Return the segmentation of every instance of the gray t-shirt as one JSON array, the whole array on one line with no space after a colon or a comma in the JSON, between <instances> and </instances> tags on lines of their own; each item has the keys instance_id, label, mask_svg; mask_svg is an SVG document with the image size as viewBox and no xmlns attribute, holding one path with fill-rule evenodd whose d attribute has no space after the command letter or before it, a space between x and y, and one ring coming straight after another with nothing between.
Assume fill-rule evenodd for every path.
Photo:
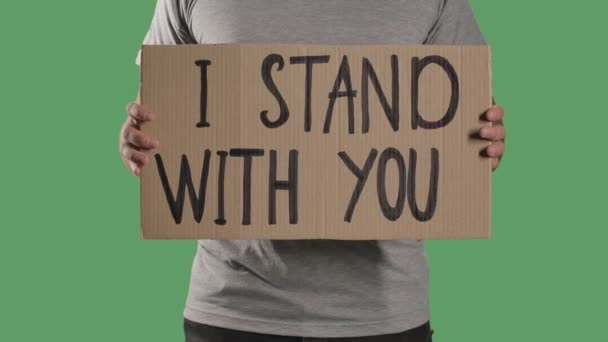
<instances>
[{"instance_id":1,"label":"gray t-shirt","mask_svg":"<svg viewBox=\"0 0 608 342\"><path fill-rule=\"evenodd\" d=\"M271 334L316 337L347 337L395 333L421 325L430 319L428 293L428 266L423 241L387 241L289 240L200 240L193 264L189 292L184 315L190 320L220 327ZM336 44L485 44L467 0L308 0L158 0L154 17L143 43L153 45L258 42Z\"/></svg>"}]
</instances>

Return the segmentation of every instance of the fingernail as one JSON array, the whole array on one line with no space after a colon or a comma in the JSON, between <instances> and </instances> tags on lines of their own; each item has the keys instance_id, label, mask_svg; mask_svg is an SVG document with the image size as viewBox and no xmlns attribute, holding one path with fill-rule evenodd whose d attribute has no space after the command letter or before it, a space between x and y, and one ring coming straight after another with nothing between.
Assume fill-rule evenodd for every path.
<instances>
[{"instance_id":1,"label":"fingernail","mask_svg":"<svg viewBox=\"0 0 608 342\"><path fill-rule=\"evenodd\" d=\"M495 156L495 152L496 152L494 148L490 147L488 147L487 152L489 156L493 157Z\"/></svg>"},{"instance_id":2,"label":"fingernail","mask_svg":"<svg viewBox=\"0 0 608 342\"><path fill-rule=\"evenodd\" d=\"M152 140L151 144L152 148L157 148L159 145L159 141L155 139L153 140Z\"/></svg>"}]
</instances>

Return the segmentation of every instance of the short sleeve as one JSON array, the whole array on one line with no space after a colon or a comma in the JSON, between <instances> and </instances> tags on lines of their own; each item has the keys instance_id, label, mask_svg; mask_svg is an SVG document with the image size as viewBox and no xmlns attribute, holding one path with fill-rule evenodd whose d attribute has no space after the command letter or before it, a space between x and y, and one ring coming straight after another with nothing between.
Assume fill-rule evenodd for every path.
<instances>
[{"instance_id":1,"label":"short sleeve","mask_svg":"<svg viewBox=\"0 0 608 342\"><path fill-rule=\"evenodd\" d=\"M438 18L428 35L425 44L446 45L485 45L486 42L475 18L472 9L468 0L439 0L439 11Z\"/></svg>"},{"instance_id":2,"label":"short sleeve","mask_svg":"<svg viewBox=\"0 0 608 342\"><path fill-rule=\"evenodd\" d=\"M190 44L195 44L196 42L192 35L188 25L187 15L188 1L184 0L157 0L156 6L151 24L147 33L143 41L143 45L167 45ZM139 66L141 57L141 50L137 53L136 62Z\"/></svg>"}]
</instances>

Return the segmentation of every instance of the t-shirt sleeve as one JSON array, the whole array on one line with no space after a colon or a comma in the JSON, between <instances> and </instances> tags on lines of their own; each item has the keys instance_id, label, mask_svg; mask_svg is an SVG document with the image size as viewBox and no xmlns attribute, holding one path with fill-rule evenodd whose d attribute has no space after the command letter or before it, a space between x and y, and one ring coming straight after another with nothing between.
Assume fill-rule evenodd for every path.
<instances>
[{"instance_id":1,"label":"t-shirt sleeve","mask_svg":"<svg viewBox=\"0 0 608 342\"><path fill-rule=\"evenodd\" d=\"M438 18L428 35L425 44L446 45L485 45L486 43L483 35L480 30L468 0L439 0L439 11Z\"/></svg>"},{"instance_id":2,"label":"t-shirt sleeve","mask_svg":"<svg viewBox=\"0 0 608 342\"><path fill-rule=\"evenodd\" d=\"M196 40L193 37L189 28L187 17L187 10L189 1L179 0L157 0L156 6L151 24L148 31L143 40L143 45L167 45L190 44L196 44ZM141 58L141 50L137 53L136 62L139 66Z\"/></svg>"}]
</instances>

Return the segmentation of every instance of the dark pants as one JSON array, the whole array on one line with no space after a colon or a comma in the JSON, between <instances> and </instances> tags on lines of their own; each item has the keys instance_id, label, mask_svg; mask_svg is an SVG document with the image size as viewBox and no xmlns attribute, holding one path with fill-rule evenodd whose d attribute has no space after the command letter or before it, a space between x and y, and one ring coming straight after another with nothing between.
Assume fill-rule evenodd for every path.
<instances>
[{"instance_id":1,"label":"dark pants","mask_svg":"<svg viewBox=\"0 0 608 342\"><path fill-rule=\"evenodd\" d=\"M314 338L291 336L283 336L242 331L207 325L194 322L184 319L185 342L432 342L431 336L433 332L430 328L430 321L413 329L393 334L357 337L335 338Z\"/></svg>"}]
</instances>

